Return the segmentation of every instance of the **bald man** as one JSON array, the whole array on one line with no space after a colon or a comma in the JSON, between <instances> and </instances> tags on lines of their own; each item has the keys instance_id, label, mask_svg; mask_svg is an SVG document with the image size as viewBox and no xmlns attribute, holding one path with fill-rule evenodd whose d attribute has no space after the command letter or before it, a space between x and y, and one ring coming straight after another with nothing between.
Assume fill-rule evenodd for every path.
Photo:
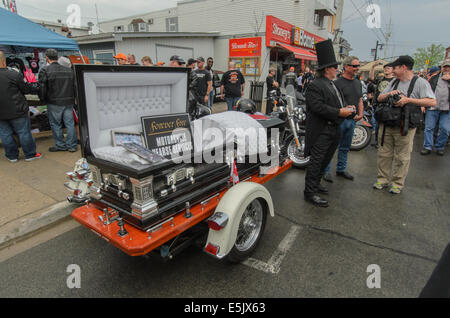
<instances>
[{"instance_id":1,"label":"bald man","mask_svg":"<svg viewBox=\"0 0 450 318\"><path fill-rule=\"evenodd\" d=\"M18 135L20 142L26 161L31 161L42 157L41 153L36 153L36 145L31 133L31 129L30 120L28 114L29 110L27 102L24 95L27 94L37 93L37 89L24 81L23 75L15 70L11 70L6 67L6 59L2 51L0 51L0 138L5 151L5 155L10 162L14 163L18 161L19 151L16 143L13 137L14 133Z\"/></svg>"},{"instance_id":2,"label":"bald man","mask_svg":"<svg viewBox=\"0 0 450 318\"><path fill-rule=\"evenodd\" d=\"M228 71L223 75L220 88L221 98L226 100L227 103L228 111L233 110L233 108L236 104L239 99L244 95L245 83L245 79L241 72L235 68L235 63L230 61Z\"/></svg>"}]
</instances>

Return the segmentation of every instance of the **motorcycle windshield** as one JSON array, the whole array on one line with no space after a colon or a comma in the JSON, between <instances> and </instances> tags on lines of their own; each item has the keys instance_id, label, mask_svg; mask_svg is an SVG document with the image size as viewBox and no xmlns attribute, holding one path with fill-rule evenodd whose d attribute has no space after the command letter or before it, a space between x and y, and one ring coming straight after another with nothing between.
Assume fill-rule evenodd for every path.
<instances>
[{"instance_id":1,"label":"motorcycle windshield","mask_svg":"<svg viewBox=\"0 0 450 318\"><path fill-rule=\"evenodd\" d=\"M293 112L294 108L295 106L296 108L296 91L293 85L291 84L290 84L286 86L286 100L287 98L288 106L290 111Z\"/></svg>"}]
</instances>

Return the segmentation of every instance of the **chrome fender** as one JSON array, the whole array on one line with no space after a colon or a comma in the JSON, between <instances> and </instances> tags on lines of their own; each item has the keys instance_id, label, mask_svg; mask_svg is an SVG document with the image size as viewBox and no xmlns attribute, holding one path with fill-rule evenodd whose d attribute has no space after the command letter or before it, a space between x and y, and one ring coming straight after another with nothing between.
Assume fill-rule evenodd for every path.
<instances>
[{"instance_id":1,"label":"chrome fender","mask_svg":"<svg viewBox=\"0 0 450 318\"><path fill-rule=\"evenodd\" d=\"M215 210L215 214L219 212L224 213L228 216L228 221L224 228L218 231L210 229L209 231L206 245L211 244L219 247L219 251L215 257L221 259L225 257L232 249L235 243L241 218L246 208L254 199L261 198L264 200L267 205L268 210L271 216L274 217L274 211L273 202L269 192L265 187L257 183L249 182L243 182L235 185L227 191L220 201Z\"/></svg>"}]
</instances>

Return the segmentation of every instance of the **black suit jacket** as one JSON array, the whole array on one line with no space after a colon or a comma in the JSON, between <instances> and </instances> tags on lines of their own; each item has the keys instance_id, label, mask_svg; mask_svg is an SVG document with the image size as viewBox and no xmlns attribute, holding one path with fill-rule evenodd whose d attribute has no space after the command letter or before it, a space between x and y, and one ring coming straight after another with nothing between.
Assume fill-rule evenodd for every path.
<instances>
[{"instance_id":1,"label":"black suit jacket","mask_svg":"<svg viewBox=\"0 0 450 318\"><path fill-rule=\"evenodd\" d=\"M330 124L340 125L344 119L339 117L340 103L338 98L333 88L329 79L323 77L317 78L312 82L311 82L306 93L306 109L307 113L306 126L305 151L306 156L310 155L310 151L322 131ZM339 90L345 108L345 100L341 91Z\"/></svg>"}]
</instances>

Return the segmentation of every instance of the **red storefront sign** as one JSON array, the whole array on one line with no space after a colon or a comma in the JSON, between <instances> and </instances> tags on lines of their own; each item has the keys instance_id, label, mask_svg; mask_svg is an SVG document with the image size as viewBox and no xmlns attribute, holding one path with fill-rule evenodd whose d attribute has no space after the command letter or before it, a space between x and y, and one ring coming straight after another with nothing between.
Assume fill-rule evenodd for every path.
<instances>
[{"instance_id":1,"label":"red storefront sign","mask_svg":"<svg viewBox=\"0 0 450 318\"><path fill-rule=\"evenodd\" d=\"M261 51L262 41L261 37L257 37L253 38L247 38L229 39L229 57L252 57L261 56Z\"/></svg>"},{"instance_id":2,"label":"red storefront sign","mask_svg":"<svg viewBox=\"0 0 450 318\"><path fill-rule=\"evenodd\" d=\"M320 42L325 40L325 39L304 30L275 17L271 16L266 16L266 46L271 47L275 47L277 42L296 46L306 48L311 50L315 50L314 43Z\"/></svg>"}]
</instances>

